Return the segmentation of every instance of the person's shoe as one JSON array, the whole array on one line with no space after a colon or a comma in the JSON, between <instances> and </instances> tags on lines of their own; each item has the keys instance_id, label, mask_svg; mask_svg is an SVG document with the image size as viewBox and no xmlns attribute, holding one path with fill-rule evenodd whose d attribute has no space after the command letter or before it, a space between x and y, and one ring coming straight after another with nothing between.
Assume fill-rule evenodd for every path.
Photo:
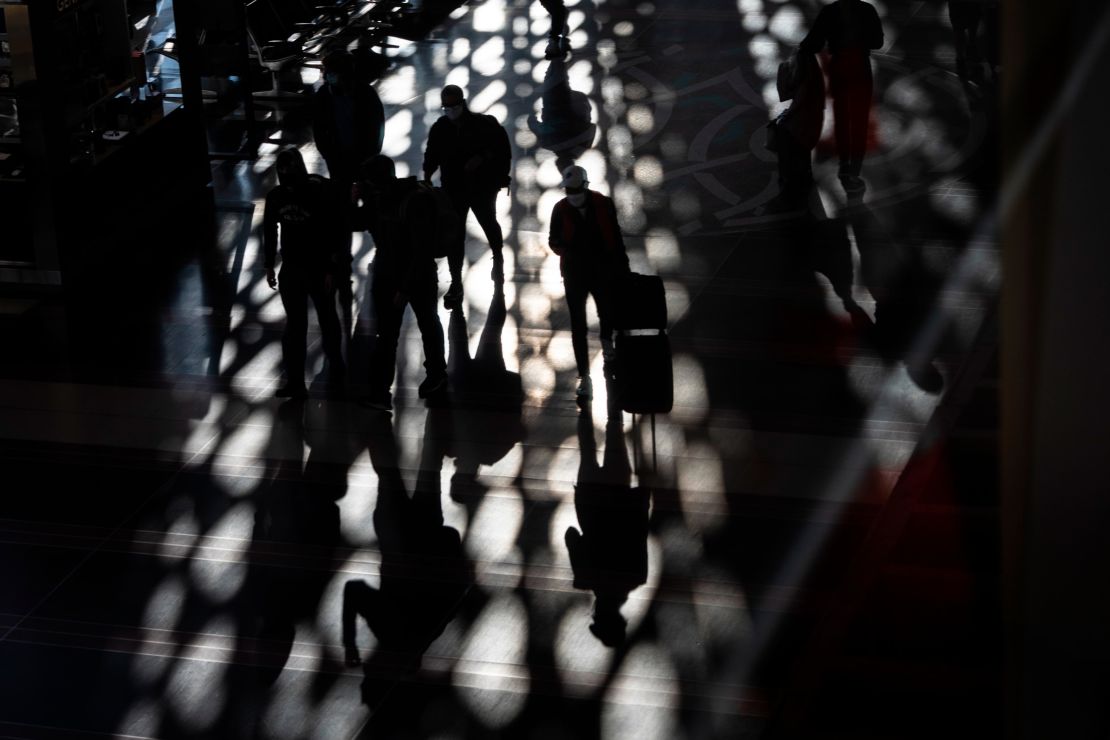
<instances>
[{"instance_id":1,"label":"person's shoe","mask_svg":"<svg viewBox=\"0 0 1110 740\"><path fill-rule=\"evenodd\" d=\"M463 289L460 281L452 281L448 289L445 294L443 299L445 307L450 308L456 308L461 307L463 296Z\"/></svg>"},{"instance_id":2,"label":"person's shoe","mask_svg":"<svg viewBox=\"0 0 1110 740\"><path fill-rule=\"evenodd\" d=\"M592 383L589 376L579 376L576 394L577 400L582 401L592 399Z\"/></svg>"},{"instance_id":3,"label":"person's shoe","mask_svg":"<svg viewBox=\"0 0 1110 740\"><path fill-rule=\"evenodd\" d=\"M307 397L307 388L302 384L287 383L275 391L275 396L279 398L303 398Z\"/></svg>"},{"instance_id":4,"label":"person's shoe","mask_svg":"<svg viewBox=\"0 0 1110 740\"><path fill-rule=\"evenodd\" d=\"M360 400L360 405L371 409L388 413L392 411L392 405L390 393L386 392L379 394L375 394L367 397Z\"/></svg>"},{"instance_id":5,"label":"person's shoe","mask_svg":"<svg viewBox=\"0 0 1110 740\"><path fill-rule=\"evenodd\" d=\"M422 399L426 399L446 389L448 380L447 376L444 372L443 374L430 375L422 382L418 388L418 396Z\"/></svg>"}]
</instances>

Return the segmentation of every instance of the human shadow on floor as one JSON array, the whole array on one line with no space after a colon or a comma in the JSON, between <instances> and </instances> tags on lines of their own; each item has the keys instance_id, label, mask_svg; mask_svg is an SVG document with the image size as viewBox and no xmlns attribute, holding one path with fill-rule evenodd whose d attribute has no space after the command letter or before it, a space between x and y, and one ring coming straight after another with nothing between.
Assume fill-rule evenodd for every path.
<instances>
[{"instance_id":1,"label":"human shadow on floor","mask_svg":"<svg viewBox=\"0 0 1110 740\"><path fill-rule=\"evenodd\" d=\"M529 116L528 127L536 136L541 147L557 154L556 164L559 171L570 165L590 147L596 135L597 125L593 122L590 103L586 94L572 89L567 76L566 60L560 58L551 60L544 76L540 111Z\"/></svg>"},{"instance_id":2,"label":"human shadow on floor","mask_svg":"<svg viewBox=\"0 0 1110 740\"><path fill-rule=\"evenodd\" d=\"M474 356L470 356L469 341L466 319L461 309L452 310L448 327L448 370L451 381L454 433L445 446L446 451L456 457L456 470L451 483L451 495L454 500L467 503L471 513L481 499L483 488L477 479L481 465L494 465L508 454L524 437L526 431L522 419L524 392L520 374L508 370L505 365L502 335L506 319L506 304L502 285L495 283L495 289Z\"/></svg>"},{"instance_id":3,"label":"human shadow on floor","mask_svg":"<svg viewBox=\"0 0 1110 740\"><path fill-rule=\"evenodd\" d=\"M859 200L848 205L845 218L852 227L860 257L860 278L875 300L874 346L887 366L904 361L909 376L919 388L930 393L938 393L944 388L944 379L934 363L935 347L925 348L918 346L918 340L930 312L934 310L941 286L941 278L924 264L921 248L908 246L888 233L876 215L863 201Z\"/></svg>"},{"instance_id":4,"label":"human shadow on floor","mask_svg":"<svg viewBox=\"0 0 1110 740\"><path fill-rule=\"evenodd\" d=\"M396 703L395 687L418 682L423 654L457 614L474 581L473 569L465 554L458 530L444 525L440 483L443 457L444 428L450 424L450 408L433 408L428 411L424 444L413 494L410 499L399 466L399 458L390 416L376 413L370 438L370 457L380 483L373 519L381 553L380 583L376 588L361 580L349 580L343 589L342 634L348 665L363 664L362 700L376 712L372 722L387 723L397 714L392 711L380 715L377 710ZM363 662L356 640L356 619L363 617L377 641L371 653Z\"/></svg>"},{"instance_id":5,"label":"human shadow on floor","mask_svg":"<svg viewBox=\"0 0 1110 740\"><path fill-rule=\"evenodd\" d=\"M315 619L322 594L333 574L333 555L340 541L338 500L346 493L346 465L320 460L324 445L313 446L308 460L301 466L305 441L304 402L289 401L279 407L267 455L278 461L258 497L252 540L248 554L246 609L257 654L258 681L270 686L277 678L291 653L298 621Z\"/></svg>"},{"instance_id":6,"label":"human shadow on floor","mask_svg":"<svg viewBox=\"0 0 1110 740\"><path fill-rule=\"evenodd\" d=\"M580 411L577 424L578 442L581 455L574 499L579 528L569 527L564 536L574 574L573 587L594 592L593 620L588 629L607 647L616 647L624 642L627 623L620 610L631 592L646 582L650 491L644 488L631 488L631 471L620 412L611 413L606 424L603 463L598 465L592 413L588 406Z\"/></svg>"}]
</instances>

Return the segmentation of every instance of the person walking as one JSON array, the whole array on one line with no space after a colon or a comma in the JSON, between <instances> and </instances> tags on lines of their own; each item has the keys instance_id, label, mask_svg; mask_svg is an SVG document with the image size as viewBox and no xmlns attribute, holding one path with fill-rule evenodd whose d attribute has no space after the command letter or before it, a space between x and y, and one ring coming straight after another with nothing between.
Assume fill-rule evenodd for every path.
<instances>
[{"instance_id":1,"label":"person walking","mask_svg":"<svg viewBox=\"0 0 1110 740\"><path fill-rule=\"evenodd\" d=\"M334 185L326 178L308 174L302 155L294 146L279 152L275 165L279 182L266 196L263 219L263 248L266 279L270 287L278 291L286 314L286 323L282 338L285 383L275 394L280 397L304 398L307 392L304 381L307 333L307 302L310 297L316 310L329 370L329 389L334 392L341 388L346 369L341 348L341 331L335 303L335 276L341 272L348 257L344 254L349 228ZM280 232L281 276L275 273Z\"/></svg>"},{"instance_id":2,"label":"person walking","mask_svg":"<svg viewBox=\"0 0 1110 740\"><path fill-rule=\"evenodd\" d=\"M446 85L441 92L441 103L445 113L431 126L424 154L423 167L424 180L429 182L438 169L441 174L441 184L450 197L464 227L469 212L473 211L490 245L493 262L492 276L495 281L504 280L503 233L496 217L496 198L500 189L507 187L510 181L511 151L507 132L493 116L474 113L469 109L461 88L455 85ZM461 274L465 253L465 228L459 230L458 242L449 249L448 255L451 283L443 300L447 308L461 305L463 294Z\"/></svg>"},{"instance_id":3,"label":"person walking","mask_svg":"<svg viewBox=\"0 0 1110 740\"><path fill-rule=\"evenodd\" d=\"M611 377L614 361L612 338L612 304L619 281L629 273L629 263L613 201L600 193L589 189L587 172L582 166L572 165L563 170L561 184L567 195L554 205L550 220L549 246L560 258L560 265L571 322L572 342L578 377L576 394L580 402L592 398L592 385L589 374L588 331L586 312L587 297L592 295L598 312L606 378Z\"/></svg>"},{"instance_id":4,"label":"person walking","mask_svg":"<svg viewBox=\"0 0 1110 740\"><path fill-rule=\"evenodd\" d=\"M384 138L384 108L374 88L369 83L356 79L354 61L347 51L329 53L323 60L324 84L314 93L312 111L312 126L315 143L328 168L330 179L346 190L356 180L359 165L371 156L380 153Z\"/></svg>"},{"instance_id":5,"label":"person walking","mask_svg":"<svg viewBox=\"0 0 1110 740\"><path fill-rule=\"evenodd\" d=\"M372 299L376 317L377 341L371 367L370 390L367 405L382 410L392 410L391 388L394 380L397 348L405 307L412 307L421 334L425 359L426 378L418 388L419 398L429 398L445 392L447 380L443 330L436 309L437 292L437 268L432 249L436 239L437 209L434 197L413 177L397 178L393 159L377 154L364 164L362 177L354 192L361 202L359 210L373 237L376 249L371 282Z\"/></svg>"},{"instance_id":6,"label":"person walking","mask_svg":"<svg viewBox=\"0 0 1110 740\"><path fill-rule=\"evenodd\" d=\"M873 6L863 0L836 0L821 9L813 26L800 45L801 51L816 54L827 47L829 52L829 84L833 100L834 128L839 158L839 177L846 190L861 190L864 185L861 175L863 159L866 151L873 82L870 60L870 51L883 47L884 35L878 14Z\"/></svg>"}]
</instances>

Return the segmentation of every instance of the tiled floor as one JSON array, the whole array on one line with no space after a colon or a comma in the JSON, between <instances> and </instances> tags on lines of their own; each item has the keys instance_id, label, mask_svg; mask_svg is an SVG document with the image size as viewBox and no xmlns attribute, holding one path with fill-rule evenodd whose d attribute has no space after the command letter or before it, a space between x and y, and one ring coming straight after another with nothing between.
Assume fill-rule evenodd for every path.
<instances>
[{"instance_id":1,"label":"tiled floor","mask_svg":"<svg viewBox=\"0 0 1110 740\"><path fill-rule=\"evenodd\" d=\"M21 737L124 736L155 737L923 737L970 707L982 737L991 735L997 666L991 640L992 516L991 315L999 281L994 241L978 224L992 201L994 126L979 92L956 79L944 3L880 4L888 44L876 56L875 127L863 202L845 200L827 141L818 150L818 190L805 212L780 209L773 156L762 145L778 61L800 38L816 3L760 0L568 1L574 51L565 63L541 60L548 20L538 2L492 0L459 8L430 40L401 44L395 68L377 85L387 109L386 153L415 173L443 83L462 84L474 108L500 117L514 142L514 189L498 201L509 253L504 294L495 293L484 238L472 221L464 309L440 314L448 336L455 403L427 409L414 392L422 376L419 337L407 319L392 418L316 392L304 403L276 401L283 309L263 281L257 227L277 147L265 144L257 161L217 166L217 244L151 272L126 264L94 302L11 301L0 315L9 344L0 391L0 450L6 471L0 518L0 735ZM544 246L561 163L577 159L616 201L634 269L665 278L674 354L675 410L650 423L610 410L602 382L591 409L576 409L569 327L556 260ZM373 341L365 275L373 243L356 234L356 302L350 354L355 394ZM344 665L343 609L353 611L362 666ZM859 698L878 684L887 692L883 712ZM294 111L280 137L305 142ZM324 168L309 142L310 167Z\"/></svg>"}]
</instances>

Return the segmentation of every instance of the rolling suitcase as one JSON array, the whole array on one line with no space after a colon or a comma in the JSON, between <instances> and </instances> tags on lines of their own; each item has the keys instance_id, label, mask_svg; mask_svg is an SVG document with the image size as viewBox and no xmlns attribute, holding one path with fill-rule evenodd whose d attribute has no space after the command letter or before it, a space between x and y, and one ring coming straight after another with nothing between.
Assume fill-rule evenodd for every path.
<instances>
[{"instance_id":1,"label":"rolling suitcase","mask_svg":"<svg viewBox=\"0 0 1110 740\"><path fill-rule=\"evenodd\" d=\"M614 309L615 382L618 402L623 411L638 414L669 413L673 404L673 373L670 344L666 331L667 322L665 296L662 280L658 277L630 273L619 287Z\"/></svg>"}]
</instances>

